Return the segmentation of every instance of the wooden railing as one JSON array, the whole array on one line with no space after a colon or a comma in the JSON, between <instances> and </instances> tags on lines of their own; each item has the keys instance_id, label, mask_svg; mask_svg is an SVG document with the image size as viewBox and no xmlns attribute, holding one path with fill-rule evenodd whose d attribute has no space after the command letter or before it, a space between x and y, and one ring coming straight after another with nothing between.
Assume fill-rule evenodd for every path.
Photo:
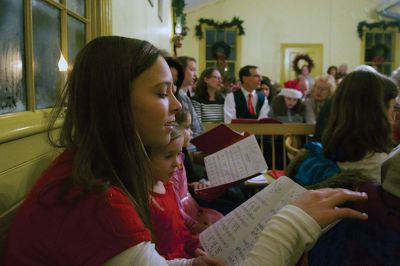
<instances>
[{"instance_id":1,"label":"wooden railing","mask_svg":"<svg viewBox=\"0 0 400 266\"><path fill-rule=\"evenodd\" d=\"M310 124L298 123L277 124L247 123L241 124L224 124L233 130L240 132L248 132L248 133L260 136L260 146L262 151L264 151L263 141L263 137L266 136L271 137L272 145L272 169L275 169L276 162L275 151L275 137L280 136L284 139L288 136L304 136L306 137L313 134L315 130L315 125ZM282 141L283 149L283 161L284 169L286 169L287 163L285 141ZM203 123L203 127L207 131L219 125L219 123Z\"/></svg>"}]
</instances>

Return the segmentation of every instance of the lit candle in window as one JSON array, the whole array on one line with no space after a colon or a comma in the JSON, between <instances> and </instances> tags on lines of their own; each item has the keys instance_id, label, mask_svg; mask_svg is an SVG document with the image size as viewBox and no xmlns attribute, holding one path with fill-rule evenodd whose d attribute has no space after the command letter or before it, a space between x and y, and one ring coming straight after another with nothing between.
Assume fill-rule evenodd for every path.
<instances>
[{"instance_id":1,"label":"lit candle in window","mask_svg":"<svg viewBox=\"0 0 400 266\"><path fill-rule=\"evenodd\" d=\"M62 53L61 54L58 64L58 67L60 72L66 72L68 68L68 64L64 57Z\"/></svg>"},{"instance_id":2,"label":"lit candle in window","mask_svg":"<svg viewBox=\"0 0 400 266\"><path fill-rule=\"evenodd\" d=\"M61 52L60 58L58 62L58 67L60 74L59 72L58 90L63 89L64 86L66 82L67 76L68 63L67 62L62 53Z\"/></svg>"}]
</instances>

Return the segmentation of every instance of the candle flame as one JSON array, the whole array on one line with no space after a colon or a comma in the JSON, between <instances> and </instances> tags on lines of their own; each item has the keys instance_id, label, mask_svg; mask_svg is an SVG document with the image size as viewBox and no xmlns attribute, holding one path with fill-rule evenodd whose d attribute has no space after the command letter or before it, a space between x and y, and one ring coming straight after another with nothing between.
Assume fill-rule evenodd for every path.
<instances>
[{"instance_id":1,"label":"candle flame","mask_svg":"<svg viewBox=\"0 0 400 266\"><path fill-rule=\"evenodd\" d=\"M60 72L64 72L67 71L68 67L68 64L64 57L62 53L61 54L58 64L58 67Z\"/></svg>"}]
</instances>

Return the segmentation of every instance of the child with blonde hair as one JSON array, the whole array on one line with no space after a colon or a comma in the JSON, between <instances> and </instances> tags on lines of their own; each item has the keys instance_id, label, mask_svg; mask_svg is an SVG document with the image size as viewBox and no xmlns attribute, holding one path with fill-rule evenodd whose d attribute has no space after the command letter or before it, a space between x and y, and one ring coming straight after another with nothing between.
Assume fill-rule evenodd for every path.
<instances>
[{"instance_id":1,"label":"child with blonde hair","mask_svg":"<svg viewBox=\"0 0 400 266\"><path fill-rule=\"evenodd\" d=\"M186 170L184 164L184 153L179 154L180 165L172 178L174 184L174 188L180 205L180 209L185 221L185 225L189 228L191 232L197 234L201 232L211 224L223 217L223 215L217 211L212 209L200 207L199 205L189 192L188 185L196 189L206 187L208 183L201 181L188 184ZM176 115L176 121L184 132L184 138L183 147L187 147L192 137L192 132L190 127L191 123L191 114L187 109L183 108Z\"/></svg>"},{"instance_id":2,"label":"child with blonde hair","mask_svg":"<svg viewBox=\"0 0 400 266\"><path fill-rule=\"evenodd\" d=\"M174 184L171 179L175 174L181 164L180 157L181 151L184 141L182 128L174 127L171 133L171 140L168 145L150 149L149 154L151 162L150 167L152 176L154 180L154 184L153 189L150 193L151 218L153 226L156 246L157 251L165 258L169 260L180 258L193 258L195 255L195 250L200 247L200 243L198 237L190 232L186 226L178 205L177 198L174 189Z\"/></svg>"}]
</instances>

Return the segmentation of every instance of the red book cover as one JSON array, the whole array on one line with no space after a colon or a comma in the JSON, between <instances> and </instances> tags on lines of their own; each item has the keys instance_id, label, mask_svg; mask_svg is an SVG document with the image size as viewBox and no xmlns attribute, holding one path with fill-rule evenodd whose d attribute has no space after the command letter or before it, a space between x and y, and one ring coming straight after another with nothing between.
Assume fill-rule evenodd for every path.
<instances>
[{"instance_id":1,"label":"red book cover","mask_svg":"<svg viewBox=\"0 0 400 266\"><path fill-rule=\"evenodd\" d=\"M247 136L242 135L234 131L225 125L221 124L216 127L192 139L191 142L194 145L201 151L206 154L211 154L221 150L226 147L243 139Z\"/></svg>"}]
</instances>

